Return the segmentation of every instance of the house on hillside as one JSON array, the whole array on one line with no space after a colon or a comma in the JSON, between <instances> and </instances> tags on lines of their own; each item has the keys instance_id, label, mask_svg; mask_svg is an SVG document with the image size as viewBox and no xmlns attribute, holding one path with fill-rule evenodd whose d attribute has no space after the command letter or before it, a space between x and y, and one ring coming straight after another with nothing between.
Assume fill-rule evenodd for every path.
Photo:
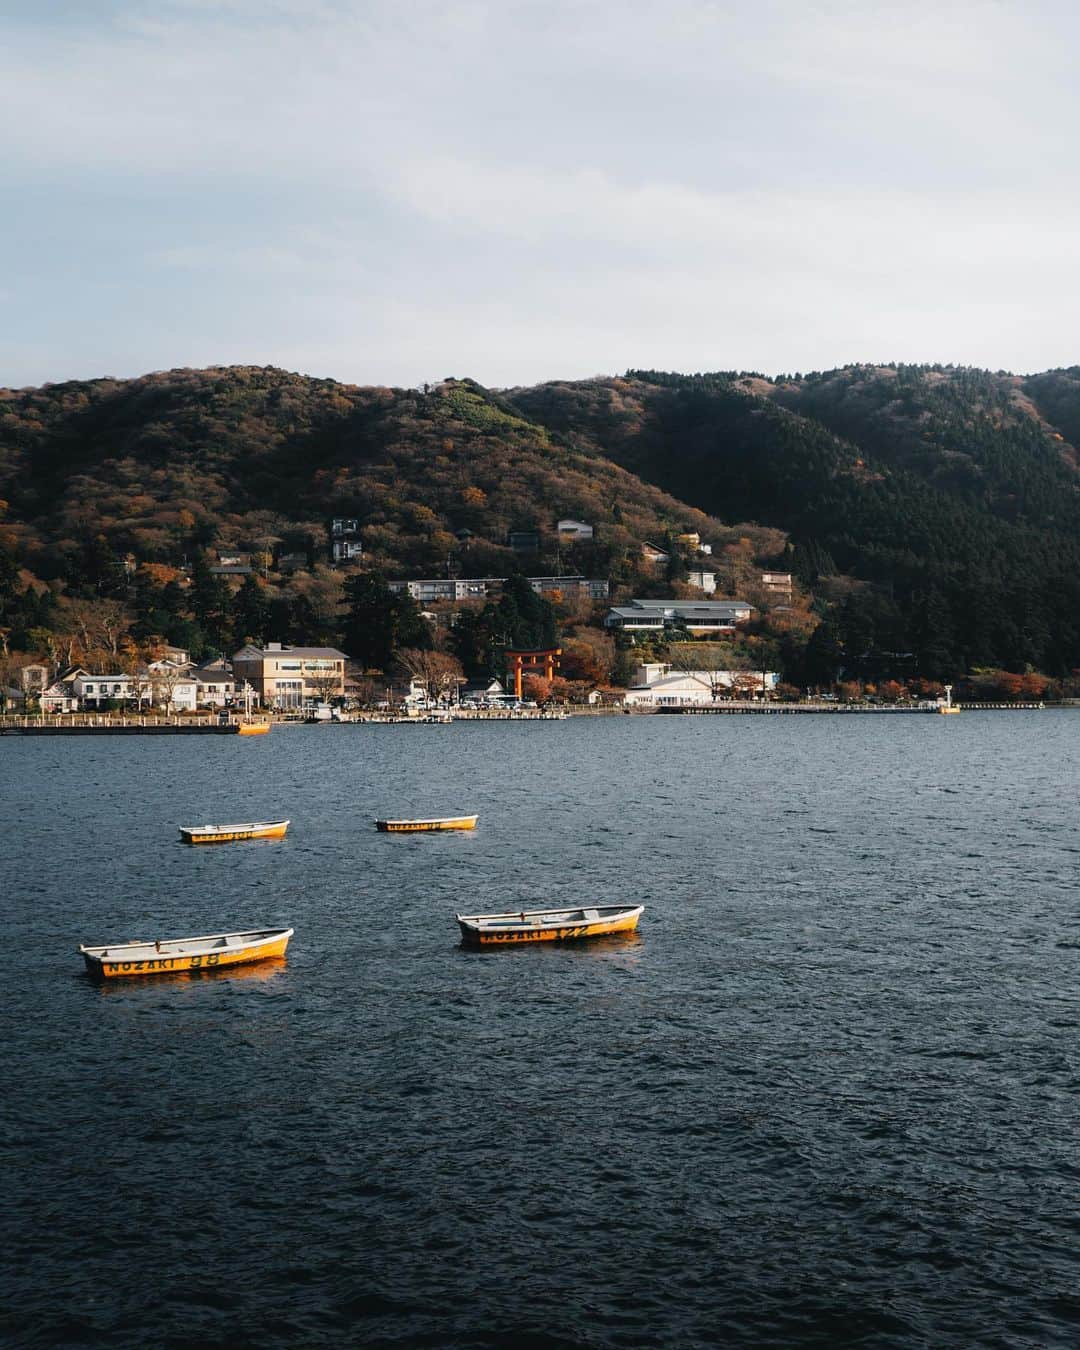
<instances>
[{"instance_id":1,"label":"house on hillside","mask_svg":"<svg viewBox=\"0 0 1080 1350\"><path fill-rule=\"evenodd\" d=\"M309 560L306 552L290 552L280 554L277 560L277 570L284 574L288 574L307 569L309 565Z\"/></svg>"},{"instance_id":2,"label":"house on hillside","mask_svg":"<svg viewBox=\"0 0 1080 1350\"><path fill-rule=\"evenodd\" d=\"M509 530L507 537L507 545L516 555L534 555L540 553L541 543L540 532L536 529Z\"/></svg>"},{"instance_id":3,"label":"house on hillside","mask_svg":"<svg viewBox=\"0 0 1080 1350\"><path fill-rule=\"evenodd\" d=\"M605 627L630 634L647 633L662 633L667 629L685 629L695 636L711 636L733 633L739 624L748 622L753 612L753 607L741 600L707 601L666 599L662 600L633 599L627 606L612 608L604 620Z\"/></svg>"},{"instance_id":4,"label":"house on hillside","mask_svg":"<svg viewBox=\"0 0 1080 1350\"><path fill-rule=\"evenodd\" d=\"M572 543L593 541L594 536L594 528L591 524L573 519L565 518L557 521L557 531L560 541Z\"/></svg>"},{"instance_id":5,"label":"house on hillside","mask_svg":"<svg viewBox=\"0 0 1080 1350\"><path fill-rule=\"evenodd\" d=\"M355 560L362 557L363 551L358 518L335 517L330 520L331 545L330 550L333 561L338 562Z\"/></svg>"},{"instance_id":6,"label":"house on hillside","mask_svg":"<svg viewBox=\"0 0 1080 1350\"><path fill-rule=\"evenodd\" d=\"M688 583L708 594L714 594L716 590L716 575L714 571L708 568L700 567L691 567L688 572Z\"/></svg>"},{"instance_id":7,"label":"house on hillside","mask_svg":"<svg viewBox=\"0 0 1080 1350\"><path fill-rule=\"evenodd\" d=\"M394 593L404 593L420 603L433 603L441 601L457 601L487 598L490 585L499 584L492 578L428 578L412 580L396 579L387 582L387 588Z\"/></svg>"},{"instance_id":8,"label":"house on hillside","mask_svg":"<svg viewBox=\"0 0 1080 1350\"><path fill-rule=\"evenodd\" d=\"M761 584L764 590L790 600L792 596L793 586L793 577L791 572L762 571L761 576Z\"/></svg>"},{"instance_id":9,"label":"house on hillside","mask_svg":"<svg viewBox=\"0 0 1080 1350\"><path fill-rule=\"evenodd\" d=\"M394 579L386 582L388 589L395 593L405 593L422 604L442 601L477 600L499 595L504 578L484 577L480 578L454 578ZM548 596L557 593L563 597L582 595L592 599L605 600L609 595L609 582L605 579L596 579L579 576L528 577L531 588L539 595Z\"/></svg>"},{"instance_id":10,"label":"house on hillside","mask_svg":"<svg viewBox=\"0 0 1080 1350\"><path fill-rule=\"evenodd\" d=\"M640 553L645 562L655 566L666 564L670 561L670 552L644 541L640 546Z\"/></svg>"},{"instance_id":11,"label":"house on hillside","mask_svg":"<svg viewBox=\"0 0 1080 1350\"><path fill-rule=\"evenodd\" d=\"M610 582L606 579L597 579L580 576L551 576L547 577L529 577L528 581L534 592L545 597L557 595L565 599L571 596L581 596L595 600L606 600L610 593Z\"/></svg>"}]
</instances>

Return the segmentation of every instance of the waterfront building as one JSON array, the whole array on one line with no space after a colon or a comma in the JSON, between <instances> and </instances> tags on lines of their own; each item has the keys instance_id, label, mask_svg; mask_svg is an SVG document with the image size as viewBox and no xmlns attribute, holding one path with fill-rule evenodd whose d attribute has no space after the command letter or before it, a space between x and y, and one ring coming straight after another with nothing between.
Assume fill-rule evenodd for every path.
<instances>
[{"instance_id":1,"label":"waterfront building","mask_svg":"<svg viewBox=\"0 0 1080 1350\"><path fill-rule=\"evenodd\" d=\"M332 698L344 696L346 655L335 648L292 646L271 642L264 648L248 645L234 655L232 663L236 687L241 688L246 680L262 705L279 710L299 710L309 701L325 702Z\"/></svg>"},{"instance_id":2,"label":"waterfront building","mask_svg":"<svg viewBox=\"0 0 1080 1350\"><path fill-rule=\"evenodd\" d=\"M646 663L635 669L632 686L626 690L624 701L627 707L692 706L710 704L724 697L756 698L772 694L779 680L779 673L762 671L709 670L681 671L669 663Z\"/></svg>"},{"instance_id":3,"label":"waterfront building","mask_svg":"<svg viewBox=\"0 0 1080 1350\"><path fill-rule=\"evenodd\" d=\"M145 672L135 675L119 672L93 673L79 670L72 679L63 681L70 691L70 696L74 698L76 708L80 710L99 711L114 705L135 706L152 704L152 683ZM50 691L43 699L43 707L67 711L67 707L60 709Z\"/></svg>"},{"instance_id":4,"label":"waterfront building","mask_svg":"<svg viewBox=\"0 0 1080 1350\"><path fill-rule=\"evenodd\" d=\"M199 707L209 707L224 708L234 702L235 682L231 667L222 657L214 660L205 662L196 668L193 673L197 686L197 702Z\"/></svg>"},{"instance_id":5,"label":"waterfront building","mask_svg":"<svg viewBox=\"0 0 1080 1350\"><path fill-rule=\"evenodd\" d=\"M149 663L145 671L140 674L145 700L170 712L194 712L198 705L198 684L188 661L180 662L166 658Z\"/></svg>"}]
</instances>

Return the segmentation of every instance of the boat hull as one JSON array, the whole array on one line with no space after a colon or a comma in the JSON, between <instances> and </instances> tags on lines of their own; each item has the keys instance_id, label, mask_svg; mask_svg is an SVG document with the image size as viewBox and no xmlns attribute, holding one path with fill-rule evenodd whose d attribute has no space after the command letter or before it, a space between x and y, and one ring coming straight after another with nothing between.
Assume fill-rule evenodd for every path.
<instances>
[{"instance_id":1,"label":"boat hull","mask_svg":"<svg viewBox=\"0 0 1080 1350\"><path fill-rule=\"evenodd\" d=\"M548 941L571 941L636 931L643 907L636 907L611 916L560 921L529 920L528 914L522 922L514 923L511 916L502 916L506 922L493 927L462 916L457 916L463 943L470 947L488 947L531 944Z\"/></svg>"},{"instance_id":2,"label":"boat hull","mask_svg":"<svg viewBox=\"0 0 1080 1350\"><path fill-rule=\"evenodd\" d=\"M383 832L423 832L453 830L470 830L476 827L478 815L450 818L423 820L375 820L376 828Z\"/></svg>"},{"instance_id":3,"label":"boat hull","mask_svg":"<svg viewBox=\"0 0 1080 1350\"><path fill-rule=\"evenodd\" d=\"M254 839L279 839L285 836L289 821L250 825L239 825L225 829L220 828L213 830L180 827L180 834L184 842L191 844L209 844Z\"/></svg>"},{"instance_id":4,"label":"boat hull","mask_svg":"<svg viewBox=\"0 0 1080 1350\"><path fill-rule=\"evenodd\" d=\"M241 736L250 736L263 735L268 733L271 725L267 722L260 722L258 723L240 723L237 727L237 734Z\"/></svg>"},{"instance_id":5,"label":"boat hull","mask_svg":"<svg viewBox=\"0 0 1080 1350\"><path fill-rule=\"evenodd\" d=\"M293 930L289 929L269 938L243 946L189 953L167 954L171 943L162 944L163 952L152 955L132 954L130 959L124 959L123 948L117 948L117 955L99 956L87 951L82 952L88 973L94 978L106 980L221 969L233 966L284 957Z\"/></svg>"}]
</instances>

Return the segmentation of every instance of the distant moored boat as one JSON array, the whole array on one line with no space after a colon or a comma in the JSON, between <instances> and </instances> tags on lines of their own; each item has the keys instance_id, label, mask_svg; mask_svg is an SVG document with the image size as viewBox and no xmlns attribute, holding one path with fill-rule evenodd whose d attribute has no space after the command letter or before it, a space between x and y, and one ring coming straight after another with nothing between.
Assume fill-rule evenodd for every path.
<instances>
[{"instance_id":1,"label":"distant moored boat","mask_svg":"<svg viewBox=\"0 0 1080 1350\"><path fill-rule=\"evenodd\" d=\"M473 946L501 945L582 939L635 930L644 907L637 906L604 906L557 910L524 911L477 915L456 915L465 945Z\"/></svg>"},{"instance_id":2,"label":"distant moored boat","mask_svg":"<svg viewBox=\"0 0 1080 1350\"><path fill-rule=\"evenodd\" d=\"M378 830L386 832L418 832L448 830L471 830L475 828L478 820L478 814L460 816L424 818L376 819L375 823Z\"/></svg>"},{"instance_id":3,"label":"distant moored boat","mask_svg":"<svg viewBox=\"0 0 1080 1350\"><path fill-rule=\"evenodd\" d=\"M270 723L267 721L252 721L242 721L237 724L237 734L244 736L252 736L266 734L270 731Z\"/></svg>"},{"instance_id":4,"label":"distant moored boat","mask_svg":"<svg viewBox=\"0 0 1080 1350\"><path fill-rule=\"evenodd\" d=\"M192 827L179 827L181 837L186 842L192 844L214 843L253 839L274 839L284 837L289 824L289 820L228 824L209 824Z\"/></svg>"}]
</instances>

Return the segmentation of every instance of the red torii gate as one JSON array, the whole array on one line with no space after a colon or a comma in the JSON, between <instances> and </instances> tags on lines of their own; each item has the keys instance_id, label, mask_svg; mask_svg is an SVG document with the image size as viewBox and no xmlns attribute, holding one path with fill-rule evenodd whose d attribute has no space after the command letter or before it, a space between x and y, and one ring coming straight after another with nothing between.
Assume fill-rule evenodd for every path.
<instances>
[{"instance_id":1,"label":"red torii gate","mask_svg":"<svg viewBox=\"0 0 1080 1350\"><path fill-rule=\"evenodd\" d=\"M553 679L560 664L562 648L540 649L521 649L507 648L504 653L507 679L513 681L515 697L522 699L523 679L525 675L534 675L549 681Z\"/></svg>"}]
</instances>

